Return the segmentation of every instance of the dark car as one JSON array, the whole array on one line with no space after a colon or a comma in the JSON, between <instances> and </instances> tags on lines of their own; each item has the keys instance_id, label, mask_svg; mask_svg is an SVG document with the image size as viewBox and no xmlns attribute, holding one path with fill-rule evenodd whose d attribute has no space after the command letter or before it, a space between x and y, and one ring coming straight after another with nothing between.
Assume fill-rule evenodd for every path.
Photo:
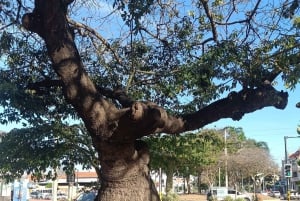
<instances>
[{"instance_id":1,"label":"dark car","mask_svg":"<svg viewBox=\"0 0 300 201\"><path fill-rule=\"evenodd\" d=\"M34 191L30 193L30 197L33 199L41 199L42 197L42 196L41 192L37 191Z\"/></svg>"},{"instance_id":2,"label":"dark car","mask_svg":"<svg viewBox=\"0 0 300 201\"><path fill-rule=\"evenodd\" d=\"M89 192L84 192L79 195L75 200L76 201L94 201L97 195L97 191L87 191Z\"/></svg>"}]
</instances>

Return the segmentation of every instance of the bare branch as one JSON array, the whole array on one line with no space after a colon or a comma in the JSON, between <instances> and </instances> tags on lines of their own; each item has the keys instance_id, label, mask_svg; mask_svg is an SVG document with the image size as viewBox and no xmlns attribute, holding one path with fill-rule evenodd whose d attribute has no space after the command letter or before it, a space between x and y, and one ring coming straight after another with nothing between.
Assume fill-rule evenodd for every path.
<instances>
[{"instance_id":1,"label":"bare branch","mask_svg":"<svg viewBox=\"0 0 300 201\"><path fill-rule=\"evenodd\" d=\"M92 35L94 36L101 41L104 46L111 51L114 57L119 64L123 63L122 62L121 58L119 57L117 53L105 39L93 29L88 26L78 22L76 22L70 19L68 19L68 21L70 24L78 29L84 29L86 32L84 34ZM83 33L82 32L78 32L81 33L83 36Z\"/></svg>"},{"instance_id":2,"label":"bare branch","mask_svg":"<svg viewBox=\"0 0 300 201\"><path fill-rule=\"evenodd\" d=\"M213 17L208 6L208 0L201 0L201 4L202 3L207 16L208 17L210 22L213 35L213 37L214 41L218 41L217 29L216 28Z\"/></svg>"}]
</instances>

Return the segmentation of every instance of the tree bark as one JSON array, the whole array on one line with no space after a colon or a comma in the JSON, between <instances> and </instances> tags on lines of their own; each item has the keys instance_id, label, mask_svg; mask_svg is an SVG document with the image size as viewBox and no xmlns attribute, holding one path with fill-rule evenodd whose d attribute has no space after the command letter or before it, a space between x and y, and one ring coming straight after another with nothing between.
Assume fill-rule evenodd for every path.
<instances>
[{"instance_id":1,"label":"tree bark","mask_svg":"<svg viewBox=\"0 0 300 201\"><path fill-rule=\"evenodd\" d=\"M154 184L151 179L148 166L149 160L149 154L148 149L143 142L137 141L135 145L127 144L122 145L118 144L108 144L102 145L103 149L101 155L101 171L102 169L101 186L99 200L104 201L118 200L139 201L159 201L160 199L157 191Z\"/></svg>"}]
</instances>

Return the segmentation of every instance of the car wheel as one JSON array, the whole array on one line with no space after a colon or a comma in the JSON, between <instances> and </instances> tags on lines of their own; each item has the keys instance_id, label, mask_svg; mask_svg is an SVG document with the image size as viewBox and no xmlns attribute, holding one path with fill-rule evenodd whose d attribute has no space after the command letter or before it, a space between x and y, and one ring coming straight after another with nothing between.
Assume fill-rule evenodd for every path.
<instances>
[{"instance_id":1,"label":"car wheel","mask_svg":"<svg viewBox=\"0 0 300 201\"><path fill-rule=\"evenodd\" d=\"M250 201L250 199L248 198L244 198L245 201Z\"/></svg>"}]
</instances>

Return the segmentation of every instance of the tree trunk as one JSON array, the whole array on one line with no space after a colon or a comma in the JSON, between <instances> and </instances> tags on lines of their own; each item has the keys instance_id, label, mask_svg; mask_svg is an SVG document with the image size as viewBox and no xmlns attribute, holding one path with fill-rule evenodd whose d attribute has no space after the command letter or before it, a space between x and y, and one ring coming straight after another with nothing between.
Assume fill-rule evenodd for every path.
<instances>
[{"instance_id":1,"label":"tree trunk","mask_svg":"<svg viewBox=\"0 0 300 201\"><path fill-rule=\"evenodd\" d=\"M189 195L191 192L190 180L190 176L187 176L186 178L187 192Z\"/></svg>"},{"instance_id":2,"label":"tree trunk","mask_svg":"<svg viewBox=\"0 0 300 201\"><path fill-rule=\"evenodd\" d=\"M172 192L173 186L173 177L174 171L172 170L167 170L166 173L166 192L167 194L171 192Z\"/></svg>"},{"instance_id":3,"label":"tree trunk","mask_svg":"<svg viewBox=\"0 0 300 201\"><path fill-rule=\"evenodd\" d=\"M101 144L102 149L101 152L101 168L102 172L101 179L101 185L100 194L98 200L105 201L159 201L160 199L158 193L152 180L150 176L149 167L148 169L149 157L148 149L140 140L134 144L124 144L105 143Z\"/></svg>"},{"instance_id":4,"label":"tree trunk","mask_svg":"<svg viewBox=\"0 0 300 201\"><path fill-rule=\"evenodd\" d=\"M201 178L202 171L198 171L197 174L198 174L197 179L197 180L198 193L201 193L201 181L202 183Z\"/></svg>"}]
</instances>

